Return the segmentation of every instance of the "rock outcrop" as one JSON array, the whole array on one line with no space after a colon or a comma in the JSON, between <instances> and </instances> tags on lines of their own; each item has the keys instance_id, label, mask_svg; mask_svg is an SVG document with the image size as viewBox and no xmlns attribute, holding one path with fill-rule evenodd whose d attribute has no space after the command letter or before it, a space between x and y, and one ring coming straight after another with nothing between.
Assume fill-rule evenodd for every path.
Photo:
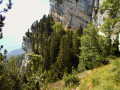
<instances>
[{"instance_id":1,"label":"rock outcrop","mask_svg":"<svg viewBox=\"0 0 120 90\"><path fill-rule=\"evenodd\" d=\"M78 28L80 25L84 28L86 27L88 22L93 21L95 25L99 27L99 26L103 25L105 20L106 20L109 10L106 10L103 14L99 9L101 5L104 0L61 0L64 2L60 3L58 1L60 0L50 0L50 7L51 5L50 13L54 18L54 20L62 23L65 24L66 27L70 27L69 26L74 29ZM117 36L115 35L117 34L112 34L111 37L112 43L113 43ZM115 30L119 29L116 27L120 26L120 22L118 22L115 26L114 30ZM105 34L101 32L98 33L102 35L105 36ZM119 43L120 41L120 33L119 35ZM120 16L120 14L119 12L117 16ZM120 50L120 46L119 44L119 48Z\"/></svg>"},{"instance_id":2,"label":"rock outcrop","mask_svg":"<svg viewBox=\"0 0 120 90\"><path fill-rule=\"evenodd\" d=\"M23 40L22 47L25 52L25 57L23 61L22 60L22 64L21 71L24 72L26 68L28 63L29 63L29 52L32 52L31 45L31 38L29 37L24 37Z\"/></svg>"},{"instance_id":3,"label":"rock outcrop","mask_svg":"<svg viewBox=\"0 0 120 90\"><path fill-rule=\"evenodd\" d=\"M81 25L84 29L87 26L88 22L93 21L95 25L99 27L99 26L103 25L109 11L108 10L104 12L105 13L100 12L99 8L102 3L105 0L63 0L63 2L61 3L58 2L58 0L50 0L50 5L51 9L50 10L50 15L51 13L55 21L62 22L60 23L64 24L67 28L70 27L74 29L76 29ZM25 58L22 63L23 63L23 66L25 69L29 61L29 52L32 52L31 47L31 38L29 37L25 37L23 43L23 48L25 52ZM120 25L120 22L119 22L115 25L114 30L117 30L119 25ZM116 39L116 35L114 34L112 34L111 37L112 40ZM105 36L105 34L101 32L98 33L102 35ZM119 43L120 41L120 33L119 35ZM32 30L33 34L35 33L34 29L33 31ZM120 14L119 12L117 16L120 16ZM120 46L119 44L119 48L120 50Z\"/></svg>"},{"instance_id":4,"label":"rock outcrop","mask_svg":"<svg viewBox=\"0 0 120 90\"><path fill-rule=\"evenodd\" d=\"M51 8L50 12L53 16L55 20L55 21L59 21L67 26L71 26L73 28L78 28L81 24L84 27L86 27L88 22L91 21L92 21L92 17L94 9L95 8L97 9L99 6L99 0L63 0L63 3L61 4L59 4L57 0L50 0L50 4Z\"/></svg>"}]
</instances>

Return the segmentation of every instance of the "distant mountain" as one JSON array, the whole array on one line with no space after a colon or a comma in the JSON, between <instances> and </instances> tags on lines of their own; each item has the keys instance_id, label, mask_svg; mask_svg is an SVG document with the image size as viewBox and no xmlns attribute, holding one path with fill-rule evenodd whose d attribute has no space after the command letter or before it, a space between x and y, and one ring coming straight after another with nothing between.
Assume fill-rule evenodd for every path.
<instances>
[{"instance_id":1,"label":"distant mountain","mask_svg":"<svg viewBox=\"0 0 120 90\"><path fill-rule=\"evenodd\" d=\"M24 53L23 49L21 47L20 49L16 49L8 53L7 57L7 61L10 57L10 56L14 55L15 56L19 56Z\"/></svg>"}]
</instances>

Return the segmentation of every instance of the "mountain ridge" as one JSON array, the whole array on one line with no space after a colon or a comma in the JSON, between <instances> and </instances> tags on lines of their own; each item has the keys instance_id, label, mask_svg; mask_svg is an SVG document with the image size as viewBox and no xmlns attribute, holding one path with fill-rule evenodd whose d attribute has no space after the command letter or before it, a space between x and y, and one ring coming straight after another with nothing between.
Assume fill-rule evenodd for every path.
<instances>
[{"instance_id":1,"label":"mountain ridge","mask_svg":"<svg viewBox=\"0 0 120 90\"><path fill-rule=\"evenodd\" d=\"M7 59L11 58L9 57L13 55L15 56L18 56L24 53L23 48L22 50L22 46L21 48L13 50L12 51L8 53L7 58Z\"/></svg>"}]
</instances>

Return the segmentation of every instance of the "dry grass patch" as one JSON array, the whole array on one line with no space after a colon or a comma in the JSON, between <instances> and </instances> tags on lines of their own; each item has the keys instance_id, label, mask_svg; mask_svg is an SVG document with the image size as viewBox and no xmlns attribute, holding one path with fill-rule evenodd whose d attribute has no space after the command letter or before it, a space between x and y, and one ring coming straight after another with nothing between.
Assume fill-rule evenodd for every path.
<instances>
[{"instance_id":1,"label":"dry grass patch","mask_svg":"<svg viewBox=\"0 0 120 90\"><path fill-rule=\"evenodd\" d=\"M50 84L48 84L47 89L48 90L63 90L64 86L64 82L61 80L54 83Z\"/></svg>"}]
</instances>

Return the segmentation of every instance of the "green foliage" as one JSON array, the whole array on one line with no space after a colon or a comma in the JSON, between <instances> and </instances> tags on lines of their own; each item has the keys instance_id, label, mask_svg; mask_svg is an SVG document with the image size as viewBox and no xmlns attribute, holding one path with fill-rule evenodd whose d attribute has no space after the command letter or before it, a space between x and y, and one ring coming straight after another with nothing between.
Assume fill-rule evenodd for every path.
<instances>
[{"instance_id":1,"label":"green foliage","mask_svg":"<svg viewBox=\"0 0 120 90\"><path fill-rule=\"evenodd\" d=\"M102 47L102 46L106 46L102 43L100 42L103 40L100 35L98 35L98 31L97 27L96 27L91 23L89 23L87 29L85 29L83 34L81 38L81 48L80 48L82 52L81 51L80 62L79 60L80 64L78 65L83 66L87 69L91 69L97 67L105 60L103 54L104 56L104 53ZM100 40L101 38L102 40ZM101 45L102 44L104 45Z\"/></svg>"},{"instance_id":2,"label":"green foliage","mask_svg":"<svg viewBox=\"0 0 120 90\"><path fill-rule=\"evenodd\" d=\"M74 59L73 57L74 61L73 63L72 61L73 66L76 68L77 68L79 61L79 57L81 50L80 51L81 43L80 38L82 34L83 30L82 26L81 26L74 32L73 37L73 49Z\"/></svg>"},{"instance_id":3,"label":"green foliage","mask_svg":"<svg viewBox=\"0 0 120 90\"><path fill-rule=\"evenodd\" d=\"M3 38L2 27L4 27L4 24L5 16L2 15L2 14L7 12L8 10L12 8L12 4L11 0L8 0L8 2L2 1L4 0L0 0L0 3L2 6L3 2L5 2L7 6L8 7L4 7L0 9L3 11L0 11L0 39L2 39ZM1 62L7 58L6 56L7 52L6 48L4 51L4 55L0 52L0 64L1 66ZM3 49L3 45L0 46L0 51Z\"/></svg>"},{"instance_id":4,"label":"green foliage","mask_svg":"<svg viewBox=\"0 0 120 90\"><path fill-rule=\"evenodd\" d=\"M117 14L119 11L120 5L120 1L118 0L104 0L100 9L103 13L104 11L109 10L110 11L108 15L112 17L113 18L115 18Z\"/></svg>"},{"instance_id":5,"label":"green foliage","mask_svg":"<svg viewBox=\"0 0 120 90\"><path fill-rule=\"evenodd\" d=\"M64 29L64 28L60 23L56 22L52 27L53 31L56 32L56 33L60 39L62 36L63 35L67 34L66 33Z\"/></svg>"},{"instance_id":6,"label":"green foliage","mask_svg":"<svg viewBox=\"0 0 120 90\"><path fill-rule=\"evenodd\" d=\"M5 48L4 53L2 53L0 52L0 90L14 89L12 90L16 89L18 87L18 88L18 90L19 90L20 85L19 85L19 80L18 79L14 80L13 79L9 74L11 74L7 72L5 65L3 62L4 62L3 59L4 61L7 57L7 51ZM4 4L3 3L3 1L5 5L6 3L7 7L2 7L0 13L0 39L2 39L3 38L2 27L4 27L4 24L5 16L2 15L2 14L7 12L8 10L12 8L12 4L11 0L8 0L8 2L6 2L2 0L0 0L0 4ZM0 46L0 51L3 49L3 45ZM17 85L15 84L18 84L19 86L19 87ZM2 6L4 5L0 5Z\"/></svg>"},{"instance_id":7,"label":"green foliage","mask_svg":"<svg viewBox=\"0 0 120 90\"><path fill-rule=\"evenodd\" d=\"M105 23L101 26L101 30L105 33L106 37L106 42L108 45L107 49L106 47L107 52L108 50L107 55L118 55L119 52L118 49L117 45L118 47L118 42L116 39L112 45L111 38L111 34L113 34L113 33L117 35L117 39L118 37L117 32L119 32L119 30L116 30L115 32L114 27L117 23L118 21L119 23L120 19L118 12L119 14L120 2L119 0L104 0L100 9L102 12L106 12L104 11L109 10L108 15L108 16L104 22Z\"/></svg>"},{"instance_id":8,"label":"green foliage","mask_svg":"<svg viewBox=\"0 0 120 90\"><path fill-rule=\"evenodd\" d=\"M39 67L42 66L43 62L43 57L40 55L32 54L31 56L30 54L31 62L30 63L32 72L35 73L37 70L38 72Z\"/></svg>"},{"instance_id":9,"label":"green foliage","mask_svg":"<svg viewBox=\"0 0 120 90\"><path fill-rule=\"evenodd\" d=\"M118 41L119 38L117 37L116 40L114 40L114 43L111 45L111 48L110 51L112 51L110 52L110 55L119 56L119 48L118 48L119 42ZM118 35L117 35L118 36Z\"/></svg>"},{"instance_id":10,"label":"green foliage","mask_svg":"<svg viewBox=\"0 0 120 90\"><path fill-rule=\"evenodd\" d=\"M17 66L16 58L13 56L11 56L10 60L4 64L3 68L2 66L3 70L2 75L0 79L0 89L2 90L6 90L8 89L13 90L17 90L15 89L20 90L22 89L22 83L19 77L20 73L19 67L18 69Z\"/></svg>"},{"instance_id":11,"label":"green foliage","mask_svg":"<svg viewBox=\"0 0 120 90\"><path fill-rule=\"evenodd\" d=\"M114 63L114 65L118 68L120 68L120 61L118 60L117 59Z\"/></svg>"},{"instance_id":12,"label":"green foliage","mask_svg":"<svg viewBox=\"0 0 120 90\"><path fill-rule=\"evenodd\" d=\"M75 87L79 85L79 78L74 74L67 74L63 76L63 81L65 82L65 86L68 87Z\"/></svg>"},{"instance_id":13,"label":"green foliage","mask_svg":"<svg viewBox=\"0 0 120 90\"><path fill-rule=\"evenodd\" d=\"M72 67L77 68L77 67L79 60L78 55L80 54L80 50L79 48L80 44L80 40L79 37L81 37L82 31L83 30L81 26L80 27L78 30L73 32L72 30L65 31L63 25L62 25L59 23L54 23L54 22L50 16L47 17L44 15L40 22L37 21L33 23L31 27L32 31L30 36L32 40L31 39L32 47L32 51L35 53L31 53L30 56L30 62L27 67L26 71L26 75L28 78L28 84L31 79L31 77L37 76L41 79L37 80L39 81L39 85L41 86L45 84L50 82L54 82L57 80L62 78L65 71L68 73L71 73L72 71ZM32 83L29 85L33 85L34 81L32 79ZM44 79L44 83L43 81Z\"/></svg>"},{"instance_id":14,"label":"green foliage","mask_svg":"<svg viewBox=\"0 0 120 90\"><path fill-rule=\"evenodd\" d=\"M56 66L52 64L49 71L48 72L47 78L47 82L54 82L58 80L58 75L57 71L55 67Z\"/></svg>"},{"instance_id":15,"label":"green foliage","mask_svg":"<svg viewBox=\"0 0 120 90\"><path fill-rule=\"evenodd\" d=\"M62 78L64 74L65 70L67 73L71 73L72 71L72 67L77 68L79 61L78 55L80 54L80 48L79 50L80 44L80 39L83 30L81 26L77 30L77 31L70 30L66 31L64 30L64 26L57 22L56 23L53 21L51 16L48 16L48 17L44 15L42 19L39 22L37 21L34 22L31 27L32 32L28 31L26 34L27 37L29 36L31 39L31 45L33 53L30 54L30 62L27 67L26 71L26 75L28 78L28 83L34 75L40 76L39 83L40 86L44 85L45 83L54 82L57 80ZM31 84L32 86L34 82L33 79ZM29 35L27 35L28 33L31 34ZM42 81L44 78L44 84L43 81Z\"/></svg>"},{"instance_id":16,"label":"green foliage","mask_svg":"<svg viewBox=\"0 0 120 90\"><path fill-rule=\"evenodd\" d=\"M120 83L120 71L119 71L115 74L114 79L117 83Z\"/></svg>"},{"instance_id":17,"label":"green foliage","mask_svg":"<svg viewBox=\"0 0 120 90\"><path fill-rule=\"evenodd\" d=\"M117 58L112 60L111 59L111 63L107 65L99 67L100 68L96 68L92 70L84 71L86 72L81 73L83 77L81 78L82 80L79 86L79 89L82 90L85 88L87 89L96 90L119 90L120 86L119 76L120 66L119 68L120 64L120 58Z\"/></svg>"},{"instance_id":18,"label":"green foliage","mask_svg":"<svg viewBox=\"0 0 120 90\"><path fill-rule=\"evenodd\" d=\"M51 35L50 49L50 64L55 63L56 62L56 58L59 50L59 46L60 40L57 34L55 33L57 32L53 32Z\"/></svg>"},{"instance_id":19,"label":"green foliage","mask_svg":"<svg viewBox=\"0 0 120 90\"><path fill-rule=\"evenodd\" d=\"M60 76L63 76L64 71L66 68L68 73L71 72L72 65L71 62L72 58L71 45L71 40L68 36L67 34L67 36L63 36L61 39L60 48L59 46L60 50L57 58L56 65L56 66L60 74Z\"/></svg>"},{"instance_id":20,"label":"green foliage","mask_svg":"<svg viewBox=\"0 0 120 90\"><path fill-rule=\"evenodd\" d=\"M1 52L0 55L0 65L2 65L2 61L6 59L7 57L7 50L5 48L3 55Z\"/></svg>"},{"instance_id":21,"label":"green foliage","mask_svg":"<svg viewBox=\"0 0 120 90\"><path fill-rule=\"evenodd\" d=\"M28 83L27 76L24 74L23 73L22 79L23 81L22 82L26 84Z\"/></svg>"}]
</instances>

